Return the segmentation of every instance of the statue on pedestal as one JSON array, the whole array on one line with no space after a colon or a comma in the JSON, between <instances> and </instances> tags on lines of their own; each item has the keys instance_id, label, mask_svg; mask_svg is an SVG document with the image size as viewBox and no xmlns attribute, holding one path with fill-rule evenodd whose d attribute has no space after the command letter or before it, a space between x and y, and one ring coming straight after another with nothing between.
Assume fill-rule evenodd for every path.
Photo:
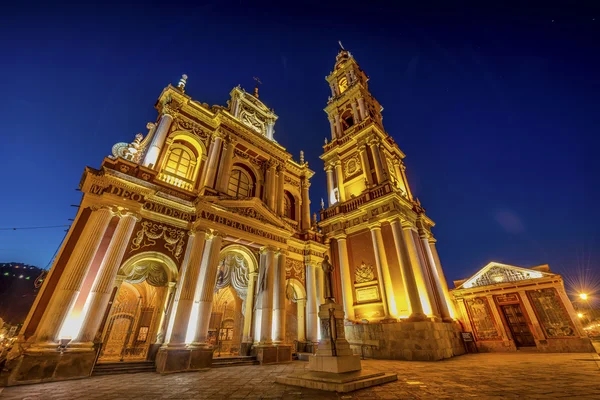
<instances>
[{"instance_id":1,"label":"statue on pedestal","mask_svg":"<svg viewBox=\"0 0 600 400\"><path fill-rule=\"evenodd\" d=\"M324 296L327 302L335 302L333 288L333 273L334 267L329 261L329 256L325 255L324 259L321 265L324 272Z\"/></svg>"}]
</instances>

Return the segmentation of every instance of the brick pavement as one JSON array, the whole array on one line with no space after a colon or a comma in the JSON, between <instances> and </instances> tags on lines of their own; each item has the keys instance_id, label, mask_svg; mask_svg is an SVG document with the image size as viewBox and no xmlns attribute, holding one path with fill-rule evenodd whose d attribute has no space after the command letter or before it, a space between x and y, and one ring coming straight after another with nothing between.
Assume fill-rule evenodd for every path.
<instances>
[{"instance_id":1,"label":"brick pavement","mask_svg":"<svg viewBox=\"0 0 600 400\"><path fill-rule=\"evenodd\" d=\"M1 400L26 399L211 399L466 399L548 399L553 398L578 399L600 399L600 357L595 354L489 353L485 354L470 354L438 362L420 362L365 360L362 365L366 369L397 372L399 381L343 395L275 384L275 377L307 366L306 362L297 361L289 364L265 366L248 366L221 368L203 372L162 375L147 373L94 377L89 379L5 388L0 395Z\"/></svg>"}]
</instances>

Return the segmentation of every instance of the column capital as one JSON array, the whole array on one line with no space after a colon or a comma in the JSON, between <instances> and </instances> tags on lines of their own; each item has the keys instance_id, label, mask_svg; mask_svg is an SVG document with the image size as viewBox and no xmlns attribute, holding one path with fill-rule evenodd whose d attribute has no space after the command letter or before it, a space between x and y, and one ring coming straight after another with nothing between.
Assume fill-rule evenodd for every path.
<instances>
[{"instance_id":1,"label":"column capital","mask_svg":"<svg viewBox=\"0 0 600 400\"><path fill-rule=\"evenodd\" d=\"M340 166L341 166L341 161L338 159L334 161L333 164L335 167Z\"/></svg>"},{"instance_id":2,"label":"column capital","mask_svg":"<svg viewBox=\"0 0 600 400\"><path fill-rule=\"evenodd\" d=\"M360 152L362 152L366 151L366 144L360 144L358 148Z\"/></svg>"},{"instance_id":3,"label":"column capital","mask_svg":"<svg viewBox=\"0 0 600 400\"><path fill-rule=\"evenodd\" d=\"M270 245L268 245L260 248L259 253L261 254L265 254L269 252L275 253L278 249L274 246Z\"/></svg>"},{"instance_id":4,"label":"column capital","mask_svg":"<svg viewBox=\"0 0 600 400\"><path fill-rule=\"evenodd\" d=\"M347 238L347 235L345 233L341 233L331 237L333 238L331 239L340 240L344 240L344 242Z\"/></svg>"},{"instance_id":5,"label":"column capital","mask_svg":"<svg viewBox=\"0 0 600 400\"><path fill-rule=\"evenodd\" d=\"M278 248L276 251L276 254L279 255L287 256L289 253L287 249L282 248Z\"/></svg>"},{"instance_id":6,"label":"column capital","mask_svg":"<svg viewBox=\"0 0 600 400\"><path fill-rule=\"evenodd\" d=\"M141 215L137 212L129 210L117 210L114 214L120 217L120 218L129 217L133 218L137 222L138 222L142 219Z\"/></svg>"},{"instance_id":7,"label":"column capital","mask_svg":"<svg viewBox=\"0 0 600 400\"><path fill-rule=\"evenodd\" d=\"M371 138L368 141L369 146L373 147L379 145L380 141L379 138L375 137Z\"/></svg>"},{"instance_id":8,"label":"column capital","mask_svg":"<svg viewBox=\"0 0 600 400\"><path fill-rule=\"evenodd\" d=\"M370 231L377 230L381 230L381 226L382 226L381 222L374 222L367 225Z\"/></svg>"},{"instance_id":9,"label":"column capital","mask_svg":"<svg viewBox=\"0 0 600 400\"><path fill-rule=\"evenodd\" d=\"M225 233L212 229L205 231L206 239L207 240L211 240L218 237L224 238L226 235Z\"/></svg>"},{"instance_id":10,"label":"column capital","mask_svg":"<svg viewBox=\"0 0 600 400\"><path fill-rule=\"evenodd\" d=\"M325 165L324 170L327 172L332 172L333 170L333 165L330 163L329 163Z\"/></svg>"},{"instance_id":11,"label":"column capital","mask_svg":"<svg viewBox=\"0 0 600 400\"><path fill-rule=\"evenodd\" d=\"M438 240L434 238L433 234L430 233L428 240L429 243L431 244L435 244L437 241Z\"/></svg>"},{"instance_id":12,"label":"column capital","mask_svg":"<svg viewBox=\"0 0 600 400\"><path fill-rule=\"evenodd\" d=\"M401 220L402 229L405 230L412 230L416 229L414 225L414 224L407 220Z\"/></svg>"}]
</instances>

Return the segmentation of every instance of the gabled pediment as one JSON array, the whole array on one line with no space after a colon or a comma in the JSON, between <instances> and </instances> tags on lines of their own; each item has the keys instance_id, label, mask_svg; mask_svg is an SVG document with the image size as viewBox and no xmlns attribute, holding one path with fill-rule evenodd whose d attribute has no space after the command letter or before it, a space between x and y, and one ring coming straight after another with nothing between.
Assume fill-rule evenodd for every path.
<instances>
[{"instance_id":1,"label":"gabled pediment","mask_svg":"<svg viewBox=\"0 0 600 400\"><path fill-rule=\"evenodd\" d=\"M233 213L237 214L257 220L263 223L267 223L275 226L279 228L285 228L285 226L281 219L274 214L271 210L267 208L261 200L257 198L252 198L250 199L245 199L241 200L233 199L219 199L215 203Z\"/></svg>"},{"instance_id":2,"label":"gabled pediment","mask_svg":"<svg viewBox=\"0 0 600 400\"><path fill-rule=\"evenodd\" d=\"M496 285L533 279L538 279L546 277L551 277L555 275L551 273L515 266L495 262L491 262L470 278L464 281L457 289L466 289L478 287Z\"/></svg>"}]
</instances>

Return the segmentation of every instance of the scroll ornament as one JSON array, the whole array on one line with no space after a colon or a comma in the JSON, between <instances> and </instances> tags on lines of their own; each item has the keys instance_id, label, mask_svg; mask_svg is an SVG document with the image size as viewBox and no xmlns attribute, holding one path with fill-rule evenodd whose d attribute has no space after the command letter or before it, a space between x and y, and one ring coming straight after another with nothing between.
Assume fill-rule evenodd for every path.
<instances>
[{"instance_id":1,"label":"scroll ornament","mask_svg":"<svg viewBox=\"0 0 600 400\"><path fill-rule=\"evenodd\" d=\"M183 252L185 231L170 227L166 225L145 221L141 223L141 227L135 235L130 248L133 251L146 247L154 246L157 240L162 239L165 241L164 248L168 250L178 262Z\"/></svg>"}]
</instances>

